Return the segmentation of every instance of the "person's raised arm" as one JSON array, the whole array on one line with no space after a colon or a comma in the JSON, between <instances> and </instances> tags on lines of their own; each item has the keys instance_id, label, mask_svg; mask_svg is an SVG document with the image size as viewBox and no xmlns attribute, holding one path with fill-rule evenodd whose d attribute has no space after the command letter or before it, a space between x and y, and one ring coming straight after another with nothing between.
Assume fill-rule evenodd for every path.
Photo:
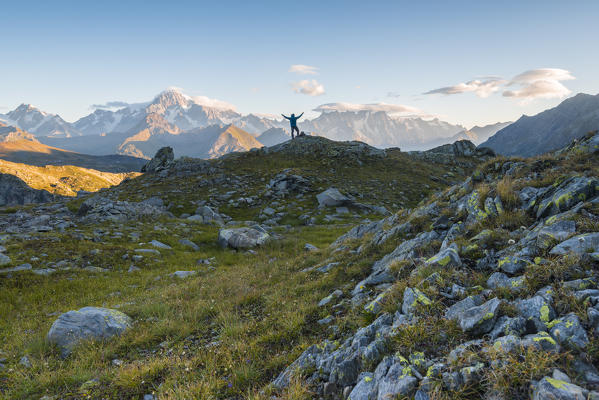
<instances>
[{"instance_id":1,"label":"person's raised arm","mask_svg":"<svg viewBox=\"0 0 599 400\"><path fill-rule=\"evenodd\" d=\"M298 119L302 117L304 113L303 111L297 118Z\"/></svg>"},{"instance_id":2,"label":"person's raised arm","mask_svg":"<svg viewBox=\"0 0 599 400\"><path fill-rule=\"evenodd\" d=\"M286 116L283 114L281 114L284 118L289 120L290 118Z\"/></svg>"}]
</instances>

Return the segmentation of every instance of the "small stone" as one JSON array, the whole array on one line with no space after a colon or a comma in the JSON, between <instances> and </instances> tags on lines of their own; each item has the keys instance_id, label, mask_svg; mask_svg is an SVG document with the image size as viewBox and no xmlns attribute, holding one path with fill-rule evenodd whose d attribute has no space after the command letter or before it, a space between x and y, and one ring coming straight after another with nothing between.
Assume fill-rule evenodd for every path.
<instances>
[{"instance_id":1,"label":"small stone","mask_svg":"<svg viewBox=\"0 0 599 400\"><path fill-rule=\"evenodd\" d=\"M156 240L152 240L149 244L157 248L164 249L172 249L172 247L161 242Z\"/></svg>"}]
</instances>

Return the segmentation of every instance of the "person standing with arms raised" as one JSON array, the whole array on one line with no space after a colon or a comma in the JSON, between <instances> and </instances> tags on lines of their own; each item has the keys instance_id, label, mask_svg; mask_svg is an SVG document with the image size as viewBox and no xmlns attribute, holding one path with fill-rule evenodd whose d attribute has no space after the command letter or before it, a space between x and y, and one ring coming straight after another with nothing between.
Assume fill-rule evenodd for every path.
<instances>
[{"instance_id":1,"label":"person standing with arms raised","mask_svg":"<svg viewBox=\"0 0 599 400\"><path fill-rule=\"evenodd\" d=\"M297 136L299 136L299 130L297 126L297 120L302 117L303 113L303 112L298 116L296 118L295 114L292 113L290 117L288 117L283 114L281 114L284 118L290 121L292 139L294 139L294 132L295 130Z\"/></svg>"}]
</instances>

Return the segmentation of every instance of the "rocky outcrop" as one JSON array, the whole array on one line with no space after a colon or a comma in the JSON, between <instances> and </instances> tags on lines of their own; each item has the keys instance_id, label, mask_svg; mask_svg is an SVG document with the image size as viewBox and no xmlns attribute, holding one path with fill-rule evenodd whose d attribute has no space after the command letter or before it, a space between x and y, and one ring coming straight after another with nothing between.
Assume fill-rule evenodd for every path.
<instances>
[{"instance_id":1,"label":"rocky outcrop","mask_svg":"<svg viewBox=\"0 0 599 400\"><path fill-rule=\"evenodd\" d=\"M100 195L96 195L84 201L77 212L78 216L87 222L100 222L105 221L122 222L134 219L148 217L157 217L165 214L161 199L157 198L150 198L141 202L116 201Z\"/></svg>"},{"instance_id":2,"label":"rocky outcrop","mask_svg":"<svg viewBox=\"0 0 599 400\"><path fill-rule=\"evenodd\" d=\"M373 263L369 275L355 286L347 303L372 315L374 322L359 329L343 341L322 343L309 348L274 381L276 387L284 387L296 373L301 373L319 396L355 399L382 399L386 396L428 399L432 389L453 392L473 387L488 389L496 368L505 368L506 355L525 358L528 350L553 356L566 352L574 355L578 363L568 374L558 371L537 381L533 380L518 388L519 393L530 390L533 398L588 399L598 396L599 373L590 363L588 349L599 329L599 276L596 271L599 260L599 232L594 232L598 220L599 183L594 175L576 176L570 171L558 169L559 161L582 152L573 146L550 165L560 173L572 175L552 185L533 187L527 185L534 179L521 172L536 168L525 163L500 160L473 174L467 181L429 199L428 203L408 212L354 227L330 246L334 251L358 254L389 243L389 237L397 241L396 247ZM456 323L463 336L458 337L444 328L441 337L451 335L457 341L444 349L440 343L428 348L429 332L416 328L432 319L438 324ZM503 205L496 183L506 175L513 176L522 189L515 193L519 199ZM522 216L525 226L493 225L508 213ZM321 306L339 308L345 305L342 296L321 299ZM482 398L517 398L488 390ZM466 155L472 150L472 145L450 149ZM472 269L483 282L481 286L472 281ZM405 349L413 342L420 343L420 348ZM517 393L516 388L504 388L506 393ZM485 183L485 191L476 187L477 183ZM427 222L416 225L411 222L423 219ZM440 310L444 318L432 317ZM414 337L414 332L425 337L421 340ZM430 341L440 338L431 332Z\"/></svg>"},{"instance_id":3,"label":"rocky outcrop","mask_svg":"<svg viewBox=\"0 0 599 400\"><path fill-rule=\"evenodd\" d=\"M155 155L146 165L142 167L141 172L157 172L162 170L167 169L171 166L174 160L174 152L172 147L162 147L157 151Z\"/></svg>"},{"instance_id":4,"label":"rocky outcrop","mask_svg":"<svg viewBox=\"0 0 599 400\"><path fill-rule=\"evenodd\" d=\"M428 161L446 164L456 163L456 159L463 158L472 158L487 159L496 155L491 149L483 147L477 148L475 144L468 140L460 140L451 144L447 144L425 151L414 151L409 153L419 159L422 159Z\"/></svg>"},{"instance_id":5,"label":"rocky outcrop","mask_svg":"<svg viewBox=\"0 0 599 400\"><path fill-rule=\"evenodd\" d=\"M45 190L37 190L30 187L23 181L14 175L6 174L0 174L0 206L23 205L33 203L41 203L50 202L56 199L57 197Z\"/></svg>"}]
</instances>

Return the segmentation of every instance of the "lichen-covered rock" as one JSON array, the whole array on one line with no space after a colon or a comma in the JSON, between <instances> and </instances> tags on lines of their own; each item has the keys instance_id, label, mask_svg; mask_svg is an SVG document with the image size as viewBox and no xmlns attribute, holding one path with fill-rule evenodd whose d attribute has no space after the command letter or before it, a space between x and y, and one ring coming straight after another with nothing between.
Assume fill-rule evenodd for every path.
<instances>
[{"instance_id":1,"label":"lichen-covered rock","mask_svg":"<svg viewBox=\"0 0 599 400\"><path fill-rule=\"evenodd\" d=\"M493 330L489 334L490 339L495 339L502 336L514 335L515 336L520 336L526 332L526 320L521 317L515 317L501 316L496 322Z\"/></svg>"},{"instance_id":2,"label":"lichen-covered rock","mask_svg":"<svg viewBox=\"0 0 599 400\"><path fill-rule=\"evenodd\" d=\"M53 323L47 335L48 342L54 343L60 348L63 355L68 355L72 350L74 346L82 340L91 339L104 339L112 336L121 334L131 326L132 322L131 318L119 311L110 309L93 307L85 307L77 311L70 311L59 316L57 320Z\"/></svg>"},{"instance_id":3,"label":"lichen-covered rock","mask_svg":"<svg viewBox=\"0 0 599 400\"><path fill-rule=\"evenodd\" d=\"M548 400L552 399L559 400L587 400L588 390L581 387L565 381L559 380L546 376L535 385L532 397L533 400Z\"/></svg>"},{"instance_id":4,"label":"lichen-covered rock","mask_svg":"<svg viewBox=\"0 0 599 400\"><path fill-rule=\"evenodd\" d=\"M358 378L358 382L351 392L348 398L350 400L376 400L377 396L377 383L375 379L373 374L369 372L362 372Z\"/></svg>"},{"instance_id":5,"label":"lichen-covered rock","mask_svg":"<svg viewBox=\"0 0 599 400\"><path fill-rule=\"evenodd\" d=\"M498 316L498 309L501 303L500 299L494 298L481 305L468 309L460 315L458 317L461 329L465 332L475 336L479 336L489 332L493 327Z\"/></svg>"},{"instance_id":6,"label":"lichen-covered rock","mask_svg":"<svg viewBox=\"0 0 599 400\"><path fill-rule=\"evenodd\" d=\"M458 253L458 249L456 244L453 244L448 247L440 251L435 255L427 260L425 264L430 266L449 267L458 267L462 265L460 257Z\"/></svg>"},{"instance_id":7,"label":"lichen-covered rock","mask_svg":"<svg viewBox=\"0 0 599 400\"><path fill-rule=\"evenodd\" d=\"M390 293L389 289L379 294L377 297L364 307L364 310L368 312L373 314L377 314L382 311L385 299Z\"/></svg>"},{"instance_id":8,"label":"lichen-covered rock","mask_svg":"<svg viewBox=\"0 0 599 400\"><path fill-rule=\"evenodd\" d=\"M412 374L412 369L407 360L400 358L397 362L390 366L385 376L379 381L378 388L378 393L377 400L388 400L396 398L399 396L410 396L416 388L418 381Z\"/></svg>"},{"instance_id":9,"label":"lichen-covered rock","mask_svg":"<svg viewBox=\"0 0 599 400\"><path fill-rule=\"evenodd\" d=\"M522 291L525 287L525 276L522 276L510 278L506 275L500 272L495 272L488 278L487 282L487 286L492 289L496 289L500 288L509 290L511 292L517 292Z\"/></svg>"},{"instance_id":10,"label":"lichen-covered rock","mask_svg":"<svg viewBox=\"0 0 599 400\"><path fill-rule=\"evenodd\" d=\"M402 308L402 312L405 314L411 314L415 310L417 306L428 306L432 304L431 300L423 293L419 289L415 288L409 288L409 287L404 290Z\"/></svg>"},{"instance_id":11,"label":"lichen-covered rock","mask_svg":"<svg viewBox=\"0 0 599 400\"><path fill-rule=\"evenodd\" d=\"M546 330L546 324L553 320L556 315L554 310L544 297L539 296L535 296L529 299L523 299L515 301L514 304L521 316L533 322L539 331Z\"/></svg>"},{"instance_id":12,"label":"lichen-covered rock","mask_svg":"<svg viewBox=\"0 0 599 400\"><path fill-rule=\"evenodd\" d=\"M574 221L570 220L562 220L547 226L543 226L537 233L537 246L542 249L546 249L555 244L566 239L576 232L576 225Z\"/></svg>"},{"instance_id":13,"label":"lichen-covered rock","mask_svg":"<svg viewBox=\"0 0 599 400\"><path fill-rule=\"evenodd\" d=\"M568 210L581 201L583 202L593 197L597 192L599 185L599 180L595 178L583 177L572 177L561 183L556 189L549 192L542 198L538 204L537 214L537 218L549 216Z\"/></svg>"},{"instance_id":14,"label":"lichen-covered rock","mask_svg":"<svg viewBox=\"0 0 599 400\"><path fill-rule=\"evenodd\" d=\"M504 272L508 274L513 275L523 272L526 267L529 263L527 261L521 258L514 256L508 256L498 259L498 268Z\"/></svg>"},{"instance_id":15,"label":"lichen-covered rock","mask_svg":"<svg viewBox=\"0 0 599 400\"><path fill-rule=\"evenodd\" d=\"M559 352L561 348L559 344L556 340L551 337L548 332L542 331L535 334L530 334L523 337L520 343L522 347L529 348L533 348L539 350L549 351L557 353Z\"/></svg>"},{"instance_id":16,"label":"lichen-covered rock","mask_svg":"<svg viewBox=\"0 0 599 400\"><path fill-rule=\"evenodd\" d=\"M292 377L297 374L301 374L316 368L322 357L332 351L335 346L329 343L326 343L322 345L313 345L309 347L291 364L273 381L273 385L278 388L284 388L288 386Z\"/></svg>"},{"instance_id":17,"label":"lichen-covered rock","mask_svg":"<svg viewBox=\"0 0 599 400\"><path fill-rule=\"evenodd\" d=\"M466 209L468 213L470 220L475 221L480 221L484 220L489 217L489 213L487 213L484 209L480 207L480 193L475 189L470 195L467 200L466 205Z\"/></svg>"},{"instance_id":18,"label":"lichen-covered rock","mask_svg":"<svg viewBox=\"0 0 599 400\"><path fill-rule=\"evenodd\" d=\"M270 239L270 236L267 232L260 228L242 227L244 228L239 228L223 229L219 231L218 238L218 243L223 247L230 247L236 249L247 249L262 245Z\"/></svg>"},{"instance_id":19,"label":"lichen-covered rock","mask_svg":"<svg viewBox=\"0 0 599 400\"><path fill-rule=\"evenodd\" d=\"M585 329L583 328L577 315L571 312L570 314L550 322L548 326L550 329L550 334L561 344L573 350L580 350L585 348L589 342Z\"/></svg>"},{"instance_id":20,"label":"lichen-covered rock","mask_svg":"<svg viewBox=\"0 0 599 400\"><path fill-rule=\"evenodd\" d=\"M560 243L551 249L550 254L557 255L564 255L570 253L581 256L587 253L595 252L599 251L599 232L594 232L575 236Z\"/></svg>"}]
</instances>

